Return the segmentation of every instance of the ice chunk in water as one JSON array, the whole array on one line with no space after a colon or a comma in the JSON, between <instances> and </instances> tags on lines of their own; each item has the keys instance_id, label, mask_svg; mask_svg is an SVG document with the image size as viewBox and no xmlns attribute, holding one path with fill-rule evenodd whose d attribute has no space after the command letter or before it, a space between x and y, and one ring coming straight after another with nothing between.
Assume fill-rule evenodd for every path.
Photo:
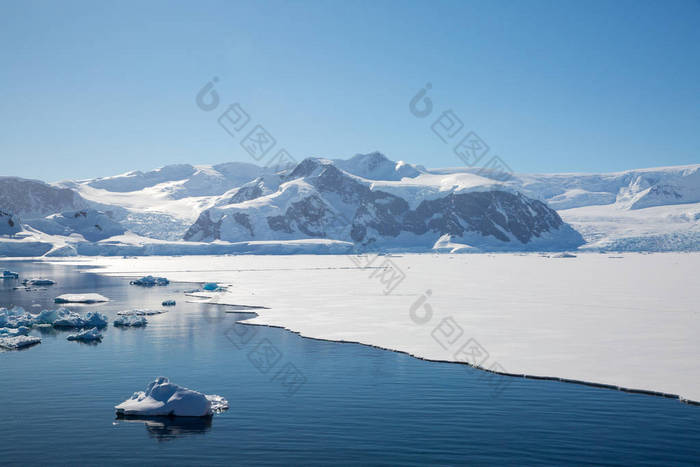
<instances>
[{"instance_id":1,"label":"ice chunk in water","mask_svg":"<svg viewBox=\"0 0 700 467\"><path fill-rule=\"evenodd\" d=\"M86 294L64 294L59 296L55 298L55 303L88 303L86 304L105 302L109 301L108 298L96 293L88 293Z\"/></svg>"},{"instance_id":2,"label":"ice chunk in water","mask_svg":"<svg viewBox=\"0 0 700 467\"><path fill-rule=\"evenodd\" d=\"M76 334L69 335L66 340L72 341L89 342L93 342L100 341L103 337L101 333L99 332L97 328L92 328L80 332Z\"/></svg>"},{"instance_id":3,"label":"ice chunk in water","mask_svg":"<svg viewBox=\"0 0 700 467\"><path fill-rule=\"evenodd\" d=\"M136 392L128 399L115 407L117 414L123 416L179 416L202 417L210 416L216 411L228 409L228 403L223 397L214 395L206 395L196 391L185 388L169 382L168 378L158 377L154 382L150 383L144 392Z\"/></svg>"},{"instance_id":4,"label":"ice chunk in water","mask_svg":"<svg viewBox=\"0 0 700 467\"><path fill-rule=\"evenodd\" d=\"M16 350L24 348L35 345L41 343L41 338L33 336L18 335L13 337L0 337L0 348L4 348L10 350Z\"/></svg>"},{"instance_id":5,"label":"ice chunk in water","mask_svg":"<svg viewBox=\"0 0 700 467\"><path fill-rule=\"evenodd\" d=\"M169 284L169 280L164 277L156 277L149 275L136 280L131 281L130 284L135 285L150 287L151 286L165 286Z\"/></svg>"},{"instance_id":6,"label":"ice chunk in water","mask_svg":"<svg viewBox=\"0 0 700 467\"><path fill-rule=\"evenodd\" d=\"M123 315L118 318L113 323L115 327L142 327L147 325L147 320L144 316L128 315Z\"/></svg>"}]
</instances>

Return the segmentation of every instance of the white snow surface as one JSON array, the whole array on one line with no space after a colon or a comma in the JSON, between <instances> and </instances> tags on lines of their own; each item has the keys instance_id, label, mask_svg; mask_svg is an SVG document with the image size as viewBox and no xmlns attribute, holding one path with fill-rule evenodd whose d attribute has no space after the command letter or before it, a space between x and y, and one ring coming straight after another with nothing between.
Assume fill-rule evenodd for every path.
<instances>
[{"instance_id":1,"label":"white snow surface","mask_svg":"<svg viewBox=\"0 0 700 467\"><path fill-rule=\"evenodd\" d=\"M55 303L81 303L90 304L95 303L108 302L109 298L97 293L86 293L82 294L62 294L55 298Z\"/></svg>"},{"instance_id":2,"label":"white snow surface","mask_svg":"<svg viewBox=\"0 0 700 467\"><path fill-rule=\"evenodd\" d=\"M35 345L41 343L41 338L34 336L19 335L11 337L0 337L0 348L3 348L7 350L17 350Z\"/></svg>"},{"instance_id":3,"label":"white snow surface","mask_svg":"<svg viewBox=\"0 0 700 467\"><path fill-rule=\"evenodd\" d=\"M87 329L71 335L67 336L67 340L71 341L90 342L96 342L102 340L103 336L96 327L95 328Z\"/></svg>"},{"instance_id":4,"label":"white snow surface","mask_svg":"<svg viewBox=\"0 0 700 467\"><path fill-rule=\"evenodd\" d=\"M312 338L356 342L399 351L430 360L464 361L464 353L459 350L471 337L485 349L489 358L475 363L487 369L498 363L502 372L561 378L674 394L700 402L700 314L697 291L692 285L700 266L700 253L623 254L612 257L598 253L578 253L576 258L556 259L534 254L483 254L461 255L410 254L375 257L369 268L357 266L356 262L366 265L373 257L323 256L151 257L133 261L116 258L98 258L87 261L99 267L97 273L138 277L147 272L162 274L176 281L235 283L228 291L209 293L214 303L266 307L247 323L280 326ZM451 317L463 332L446 349L432 335L440 335L442 321ZM388 295L379 267L390 263L402 270L405 277ZM411 307L420 317L433 310L428 322L418 325L411 317Z\"/></svg>"},{"instance_id":5,"label":"white snow surface","mask_svg":"<svg viewBox=\"0 0 700 467\"><path fill-rule=\"evenodd\" d=\"M166 377L158 377L155 381L151 382L144 391L136 392L128 399L115 407L117 414L128 416L182 416L199 417L210 416L216 411L228 409L228 403L223 397L215 395L208 395L171 383Z\"/></svg>"}]
</instances>

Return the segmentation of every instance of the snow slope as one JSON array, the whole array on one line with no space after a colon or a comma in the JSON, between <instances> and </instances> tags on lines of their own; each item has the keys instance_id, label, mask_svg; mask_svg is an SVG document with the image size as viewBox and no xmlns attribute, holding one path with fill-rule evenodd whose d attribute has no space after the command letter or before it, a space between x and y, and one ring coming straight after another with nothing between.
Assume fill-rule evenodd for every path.
<instances>
[{"instance_id":1,"label":"snow slope","mask_svg":"<svg viewBox=\"0 0 700 467\"><path fill-rule=\"evenodd\" d=\"M614 255L583 253L574 258L554 258L534 254L458 255L409 254L396 256L363 257L331 256L148 258L132 261L115 258L90 259L97 273L136 277L149 273L164 275L175 281L235 283L227 292L214 294L212 302L265 307L246 323L280 326L313 338L356 342L404 352L426 359L465 362L507 373L551 377L673 394L700 402L700 327L697 292L690 286L700 267L700 253L634 254ZM405 277L386 295L386 276L377 271L390 261ZM476 345L483 351L477 359L469 350Z\"/></svg>"},{"instance_id":2,"label":"snow slope","mask_svg":"<svg viewBox=\"0 0 700 467\"><path fill-rule=\"evenodd\" d=\"M626 251L699 251L700 164L676 167L641 169L605 174L515 174L505 183L487 172L462 167L431 169L393 161L378 152L357 155L347 160L312 158L279 173L247 163L229 163L213 165L172 165L146 172L137 171L111 177L48 184L14 177L0 177L0 256L21 256L95 254L213 254L241 251L241 245L265 244L264 251L289 252L288 242L329 239L357 244L360 248L402 251L475 251L583 249ZM86 211L85 219L70 217ZM319 241L321 252L328 252L324 243ZM301 251L310 252L307 243Z\"/></svg>"}]
</instances>

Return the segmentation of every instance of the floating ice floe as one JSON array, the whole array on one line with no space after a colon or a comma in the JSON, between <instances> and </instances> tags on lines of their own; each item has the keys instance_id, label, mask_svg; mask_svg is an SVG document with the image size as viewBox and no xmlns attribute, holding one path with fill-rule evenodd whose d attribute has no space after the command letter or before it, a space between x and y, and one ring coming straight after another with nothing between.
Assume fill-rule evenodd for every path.
<instances>
[{"instance_id":1,"label":"floating ice floe","mask_svg":"<svg viewBox=\"0 0 700 467\"><path fill-rule=\"evenodd\" d=\"M11 271L7 270L4 270L2 276L3 279L17 279L19 278L19 274L16 272Z\"/></svg>"},{"instance_id":2,"label":"floating ice floe","mask_svg":"<svg viewBox=\"0 0 700 467\"><path fill-rule=\"evenodd\" d=\"M55 298L55 303L84 303L88 304L106 302L110 300L108 298L96 293L88 293L86 294L64 294L59 296Z\"/></svg>"},{"instance_id":3,"label":"floating ice floe","mask_svg":"<svg viewBox=\"0 0 700 467\"><path fill-rule=\"evenodd\" d=\"M78 333L67 336L67 340L71 341L90 342L94 342L101 341L103 336L96 327L95 328L87 329Z\"/></svg>"},{"instance_id":4,"label":"floating ice floe","mask_svg":"<svg viewBox=\"0 0 700 467\"><path fill-rule=\"evenodd\" d=\"M24 326L17 328L10 328L0 327L0 337L16 337L22 335L27 335L31 328Z\"/></svg>"},{"instance_id":5,"label":"floating ice floe","mask_svg":"<svg viewBox=\"0 0 700 467\"><path fill-rule=\"evenodd\" d=\"M104 314L93 312L88 312L84 316L66 309L61 309L57 311L57 316L52 325L57 328L86 328L91 327L101 328L106 327L108 323L107 318Z\"/></svg>"},{"instance_id":6,"label":"floating ice floe","mask_svg":"<svg viewBox=\"0 0 700 467\"><path fill-rule=\"evenodd\" d=\"M48 279L38 278L34 278L36 279L30 279L23 282L25 285L32 286L47 286L54 285L55 281Z\"/></svg>"},{"instance_id":7,"label":"floating ice floe","mask_svg":"<svg viewBox=\"0 0 700 467\"><path fill-rule=\"evenodd\" d=\"M125 316L121 316L116 319L113 323L115 327L143 327L147 325L147 319L143 316L127 315Z\"/></svg>"},{"instance_id":8,"label":"floating ice floe","mask_svg":"<svg viewBox=\"0 0 700 467\"><path fill-rule=\"evenodd\" d=\"M13 307L12 309L0 308L0 328L10 328L31 327L34 323L35 317L20 307Z\"/></svg>"},{"instance_id":9,"label":"floating ice floe","mask_svg":"<svg viewBox=\"0 0 700 467\"><path fill-rule=\"evenodd\" d=\"M570 253L562 252L564 253L560 253L552 255L552 258L576 258L576 255Z\"/></svg>"},{"instance_id":10,"label":"floating ice floe","mask_svg":"<svg viewBox=\"0 0 700 467\"><path fill-rule=\"evenodd\" d=\"M228 409L228 402L223 397L215 395L206 395L169 382L168 378L158 377L155 381L149 384L145 392L136 392L128 399L115 407L118 416L172 416L205 417L210 416L214 413Z\"/></svg>"},{"instance_id":11,"label":"floating ice floe","mask_svg":"<svg viewBox=\"0 0 700 467\"><path fill-rule=\"evenodd\" d=\"M148 287L153 286L166 286L171 282L167 278L163 277L156 277L149 275L136 280L130 282L131 285L146 286Z\"/></svg>"},{"instance_id":12,"label":"floating ice floe","mask_svg":"<svg viewBox=\"0 0 700 467\"><path fill-rule=\"evenodd\" d=\"M140 310L136 309L132 310L121 311L117 312L117 315L124 316L150 316L155 315L162 314L167 312L167 310Z\"/></svg>"},{"instance_id":13,"label":"floating ice floe","mask_svg":"<svg viewBox=\"0 0 700 467\"><path fill-rule=\"evenodd\" d=\"M9 350L16 350L32 346L41 343L41 339L40 337L21 335L9 337L0 337L0 347Z\"/></svg>"},{"instance_id":14,"label":"floating ice floe","mask_svg":"<svg viewBox=\"0 0 700 467\"><path fill-rule=\"evenodd\" d=\"M162 302L162 306L174 306L176 305L176 301L174 300L166 300Z\"/></svg>"}]
</instances>

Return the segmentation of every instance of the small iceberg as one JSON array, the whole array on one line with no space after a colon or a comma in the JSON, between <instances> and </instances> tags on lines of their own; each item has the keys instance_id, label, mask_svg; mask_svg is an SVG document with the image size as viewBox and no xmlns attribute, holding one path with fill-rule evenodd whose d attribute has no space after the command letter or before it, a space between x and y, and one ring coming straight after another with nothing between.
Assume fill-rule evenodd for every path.
<instances>
[{"instance_id":1,"label":"small iceberg","mask_svg":"<svg viewBox=\"0 0 700 467\"><path fill-rule=\"evenodd\" d=\"M30 327L34 325L35 321L35 317L20 307L13 307L12 309L0 308L0 328L12 328L14 329L22 327Z\"/></svg>"},{"instance_id":2,"label":"small iceberg","mask_svg":"<svg viewBox=\"0 0 700 467\"><path fill-rule=\"evenodd\" d=\"M202 287L203 290L208 291L215 291L220 288L219 287L217 283L205 283Z\"/></svg>"},{"instance_id":3,"label":"small iceberg","mask_svg":"<svg viewBox=\"0 0 700 467\"><path fill-rule=\"evenodd\" d=\"M46 286L55 285L55 281L48 279L38 278L33 279L25 280L23 283L28 286Z\"/></svg>"},{"instance_id":4,"label":"small iceberg","mask_svg":"<svg viewBox=\"0 0 700 467\"><path fill-rule=\"evenodd\" d=\"M144 316L126 315L118 317L113 323L115 327L143 327L147 325L147 320Z\"/></svg>"},{"instance_id":5,"label":"small iceberg","mask_svg":"<svg viewBox=\"0 0 700 467\"><path fill-rule=\"evenodd\" d=\"M167 312L167 310L142 310L134 309L136 310L119 311L116 315L123 316L150 316L155 315L162 314Z\"/></svg>"},{"instance_id":6,"label":"small iceberg","mask_svg":"<svg viewBox=\"0 0 700 467\"><path fill-rule=\"evenodd\" d=\"M148 417L167 416L198 417L209 417L215 413L228 409L228 402L223 397L215 395L206 395L169 382L168 378L158 377L154 382L150 383L144 392L136 392L129 399L114 407L118 416L144 416Z\"/></svg>"},{"instance_id":7,"label":"small iceberg","mask_svg":"<svg viewBox=\"0 0 700 467\"><path fill-rule=\"evenodd\" d=\"M576 258L576 255L570 253L564 252L563 253L559 253L551 256L553 257L551 258Z\"/></svg>"},{"instance_id":8,"label":"small iceberg","mask_svg":"<svg viewBox=\"0 0 700 467\"><path fill-rule=\"evenodd\" d=\"M15 337L23 335L27 335L31 328L23 326L18 328L6 328L4 327L0 328L0 337Z\"/></svg>"},{"instance_id":9,"label":"small iceberg","mask_svg":"<svg viewBox=\"0 0 700 467\"><path fill-rule=\"evenodd\" d=\"M162 302L162 306L174 306L176 305L176 301L174 300L166 300Z\"/></svg>"},{"instance_id":10,"label":"small iceberg","mask_svg":"<svg viewBox=\"0 0 700 467\"><path fill-rule=\"evenodd\" d=\"M80 303L91 304L95 303L108 302L109 299L99 294L95 293L89 293L85 294L64 294L59 296L54 299L55 303Z\"/></svg>"},{"instance_id":11,"label":"small iceberg","mask_svg":"<svg viewBox=\"0 0 700 467\"><path fill-rule=\"evenodd\" d=\"M106 327L108 323L107 316L103 314L94 312L88 312L84 316L66 309L60 309L55 311L44 311L40 313L36 320L38 324L50 324L56 328L102 328Z\"/></svg>"},{"instance_id":12,"label":"small iceberg","mask_svg":"<svg viewBox=\"0 0 700 467\"><path fill-rule=\"evenodd\" d=\"M17 279L19 278L19 274L16 272L11 271L7 270L4 270L2 276L3 279Z\"/></svg>"},{"instance_id":13,"label":"small iceberg","mask_svg":"<svg viewBox=\"0 0 700 467\"><path fill-rule=\"evenodd\" d=\"M149 287L156 286L167 286L171 282L167 278L163 277L156 277L149 275L136 280L131 281L130 284L133 285Z\"/></svg>"},{"instance_id":14,"label":"small iceberg","mask_svg":"<svg viewBox=\"0 0 700 467\"><path fill-rule=\"evenodd\" d=\"M97 342L102 340L103 336L98 330L97 328L91 328L72 335L67 336L67 340L71 341L88 342Z\"/></svg>"},{"instance_id":15,"label":"small iceberg","mask_svg":"<svg viewBox=\"0 0 700 467\"><path fill-rule=\"evenodd\" d=\"M18 335L13 337L0 337L0 347L9 350L17 350L25 348L41 343L41 338L39 337L22 335Z\"/></svg>"}]
</instances>

